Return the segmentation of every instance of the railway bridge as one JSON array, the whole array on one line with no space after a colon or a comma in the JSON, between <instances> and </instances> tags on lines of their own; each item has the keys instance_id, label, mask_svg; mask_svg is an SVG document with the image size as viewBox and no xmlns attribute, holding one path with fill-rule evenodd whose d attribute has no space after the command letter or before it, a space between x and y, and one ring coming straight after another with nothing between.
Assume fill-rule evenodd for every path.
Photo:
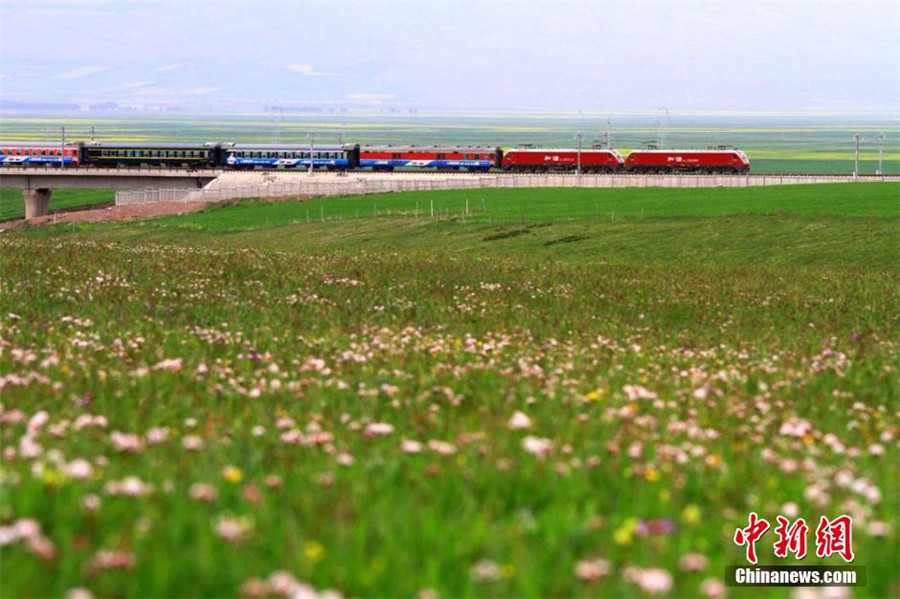
<instances>
[{"instance_id":1,"label":"railway bridge","mask_svg":"<svg viewBox=\"0 0 900 599\"><path fill-rule=\"evenodd\" d=\"M25 202L25 218L29 219L48 214L51 195L54 189L63 188L133 190L178 188L188 190L202 188L217 178L223 171L216 169L193 170L166 168L131 168L127 169L35 167L4 167L0 172L0 187L18 188L22 189Z\"/></svg>"}]
</instances>

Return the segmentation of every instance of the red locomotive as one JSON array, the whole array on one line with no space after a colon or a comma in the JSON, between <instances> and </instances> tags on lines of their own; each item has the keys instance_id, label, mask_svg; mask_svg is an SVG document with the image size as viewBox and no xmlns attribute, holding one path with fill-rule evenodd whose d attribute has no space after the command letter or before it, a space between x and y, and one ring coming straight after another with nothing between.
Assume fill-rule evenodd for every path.
<instances>
[{"instance_id":1,"label":"red locomotive","mask_svg":"<svg viewBox=\"0 0 900 599\"><path fill-rule=\"evenodd\" d=\"M749 171L749 160L743 151L732 149L681 150L655 150L635 150L630 153L625 161L624 169L628 172L665 173L676 172L737 173Z\"/></svg>"},{"instance_id":2,"label":"red locomotive","mask_svg":"<svg viewBox=\"0 0 900 599\"><path fill-rule=\"evenodd\" d=\"M501 169L522 172L571 171L577 170L579 153L577 149L514 149L506 152L503 156ZM615 172L622 168L624 161L621 155L617 151L608 149L584 149L580 151L581 171L586 173L591 172Z\"/></svg>"}]
</instances>

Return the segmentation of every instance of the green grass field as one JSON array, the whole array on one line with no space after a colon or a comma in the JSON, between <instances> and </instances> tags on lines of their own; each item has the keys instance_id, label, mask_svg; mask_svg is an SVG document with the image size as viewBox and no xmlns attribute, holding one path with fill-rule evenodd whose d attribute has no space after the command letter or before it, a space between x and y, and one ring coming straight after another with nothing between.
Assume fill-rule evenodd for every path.
<instances>
[{"instance_id":1,"label":"green grass field","mask_svg":"<svg viewBox=\"0 0 900 599\"><path fill-rule=\"evenodd\" d=\"M808 522L810 555L800 562L773 556L774 529L757 544L761 564L842 564L841 557L817 558L815 531L821 517L853 516L854 564L867 567L867 586L853 589L853 597L897 596L900 403L898 378L900 185L884 183L704 190L488 190L395 194L278 203L242 202L187 215L131 223L59 225L8 231L0 238L0 370L4 459L0 468L0 596L59 596L81 587L99 597L285 595L331 589L344 596L539 597L719 597L727 565L746 564L745 549L732 541L754 511L773 524L778 514ZM792 588L731 588L728 597L795 597Z\"/></svg>"}]
</instances>

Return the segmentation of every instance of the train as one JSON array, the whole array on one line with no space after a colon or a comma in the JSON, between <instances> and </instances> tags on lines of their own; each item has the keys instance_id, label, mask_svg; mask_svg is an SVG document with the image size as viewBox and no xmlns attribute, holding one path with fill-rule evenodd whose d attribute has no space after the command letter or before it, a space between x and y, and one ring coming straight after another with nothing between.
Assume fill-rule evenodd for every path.
<instances>
[{"instance_id":1,"label":"train","mask_svg":"<svg viewBox=\"0 0 900 599\"><path fill-rule=\"evenodd\" d=\"M616 149L596 148L516 148L505 151L497 146L374 146L349 143L309 145L305 144L203 143L148 143L87 141L58 144L34 142L0 142L0 166L39 167L162 167L195 169L214 168L242 170L262 169L316 169L334 171L368 170L378 172L389 172L398 168L443 171L483 172L496 171L541 173L546 172L621 173L747 173L750 169L749 159L743 151L723 146L705 149L635 149L624 157Z\"/></svg>"}]
</instances>

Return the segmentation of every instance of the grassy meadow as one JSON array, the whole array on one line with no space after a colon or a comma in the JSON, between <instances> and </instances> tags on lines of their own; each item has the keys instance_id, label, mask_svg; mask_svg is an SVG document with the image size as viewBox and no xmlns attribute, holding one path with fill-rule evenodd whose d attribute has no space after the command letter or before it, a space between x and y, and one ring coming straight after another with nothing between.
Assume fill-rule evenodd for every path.
<instances>
[{"instance_id":1,"label":"grassy meadow","mask_svg":"<svg viewBox=\"0 0 900 599\"><path fill-rule=\"evenodd\" d=\"M742 189L479 190L393 194L274 203L246 201L143 222L46 226L7 231L0 240L0 381L3 460L0 469L0 596L59 596L86 591L98 597L226 596L491 597L826 597L813 589L724 587L725 566L747 563L733 536L754 511L773 525L757 546L761 564L843 564L841 557L815 558L815 530L821 516L852 515L854 564L867 567L867 584L837 596L897 596L900 429L900 295L898 291L900 184L877 183ZM810 555L801 562L772 553L778 515L808 522Z\"/></svg>"}]
</instances>

